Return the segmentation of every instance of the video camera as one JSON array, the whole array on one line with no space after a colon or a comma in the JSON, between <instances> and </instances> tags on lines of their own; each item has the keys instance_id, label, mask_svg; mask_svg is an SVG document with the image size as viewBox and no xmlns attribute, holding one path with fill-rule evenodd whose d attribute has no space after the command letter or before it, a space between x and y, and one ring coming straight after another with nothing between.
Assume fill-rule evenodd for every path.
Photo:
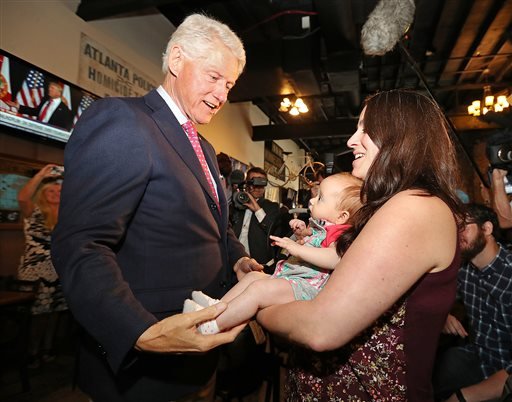
<instances>
[{"instance_id":1,"label":"video camera","mask_svg":"<svg viewBox=\"0 0 512 402\"><path fill-rule=\"evenodd\" d=\"M488 159L490 163L490 167L488 172L489 176L489 181L491 181L492 170L496 168L500 169L507 170L507 176L504 178L505 182L505 189L507 194L512 194L512 130L508 129L490 136L487 142L486 151Z\"/></svg>"},{"instance_id":2,"label":"video camera","mask_svg":"<svg viewBox=\"0 0 512 402\"><path fill-rule=\"evenodd\" d=\"M242 171L237 170L233 170L232 175L231 173L229 183L233 185L237 185L237 191L233 193L232 197L233 201L233 205L238 209L245 209L248 207L244 205L250 201L250 197L247 191L247 186L266 186L268 183L267 179L262 177L255 177L249 180L244 180L244 175Z\"/></svg>"}]
</instances>

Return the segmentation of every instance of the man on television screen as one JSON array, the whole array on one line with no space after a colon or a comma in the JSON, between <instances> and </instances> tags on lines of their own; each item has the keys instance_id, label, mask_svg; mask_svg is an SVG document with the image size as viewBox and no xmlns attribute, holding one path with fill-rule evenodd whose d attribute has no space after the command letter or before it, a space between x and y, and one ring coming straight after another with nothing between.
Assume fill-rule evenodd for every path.
<instances>
[{"instance_id":1,"label":"man on television screen","mask_svg":"<svg viewBox=\"0 0 512 402\"><path fill-rule=\"evenodd\" d=\"M71 130L73 123L73 117L72 113L62 97L63 90L63 86L61 83L54 81L50 81L48 87L48 92L46 97L42 99L41 103L37 107L32 107L21 105L17 101L11 102L13 101L5 102L10 106L17 108L18 113L32 116L36 116L39 121L68 130Z\"/></svg>"}]
</instances>

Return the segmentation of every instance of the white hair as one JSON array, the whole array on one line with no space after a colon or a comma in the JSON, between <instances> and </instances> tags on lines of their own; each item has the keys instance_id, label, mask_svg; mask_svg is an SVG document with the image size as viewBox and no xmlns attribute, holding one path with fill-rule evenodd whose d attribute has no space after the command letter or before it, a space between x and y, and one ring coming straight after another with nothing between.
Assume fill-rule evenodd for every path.
<instances>
[{"instance_id":1,"label":"white hair","mask_svg":"<svg viewBox=\"0 0 512 402\"><path fill-rule=\"evenodd\" d=\"M168 73L168 60L170 51L174 45L178 45L188 57L196 59L207 58L210 53L217 48L219 41L229 49L238 60L238 74L240 75L245 67L246 59L244 47L239 37L226 25L210 17L200 14L192 14L183 21L172 34L163 57L162 72Z\"/></svg>"}]
</instances>

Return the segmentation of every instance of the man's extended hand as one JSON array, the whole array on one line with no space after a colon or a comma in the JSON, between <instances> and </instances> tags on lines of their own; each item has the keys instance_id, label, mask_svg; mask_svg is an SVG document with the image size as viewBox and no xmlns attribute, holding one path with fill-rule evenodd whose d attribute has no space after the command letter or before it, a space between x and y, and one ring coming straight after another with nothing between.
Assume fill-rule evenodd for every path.
<instances>
[{"instance_id":1,"label":"man's extended hand","mask_svg":"<svg viewBox=\"0 0 512 402\"><path fill-rule=\"evenodd\" d=\"M245 326L245 324L240 325L231 329L231 330L213 335L203 335L197 330L196 326L200 323L214 319L219 315L227 308L226 304L222 302L196 312L179 314L163 319L147 329L138 339L135 346L137 350L156 353L205 352L223 344L232 342Z\"/></svg>"}]
</instances>

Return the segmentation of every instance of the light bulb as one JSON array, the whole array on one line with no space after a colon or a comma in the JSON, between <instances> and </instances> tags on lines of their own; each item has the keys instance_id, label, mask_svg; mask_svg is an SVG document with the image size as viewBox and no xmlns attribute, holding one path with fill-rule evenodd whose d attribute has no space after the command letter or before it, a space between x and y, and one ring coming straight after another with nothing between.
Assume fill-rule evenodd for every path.
<instances>
[{"instance_id":1,"label":"light bulb","mask_svg":"<svg viewBox=\"0 0 512 402\"><path fill-rule=\"evenodd\" d=\"M293 106L290 110L289 112L292 116L296 116L300 113L297 107Z\"/></svg>"},{"instance_id":2,"label":"light bulb","mask_svg":"<svg viewBox=\"0 0 512 402\"><path fill-rule=\"evenodd\" d=\"M298 111L301 113L307 113L309 110L307 106L304 103L298 107Z\"/></svg>"},{"instance_id":3,"label":"light bulb","mask_svg":"<svg viewBox=\"0 0 512 402\"><path fill-rule=\"evenodd\" d=\"M506 95L502 95L498 96L496 101L497 103L498 104L504 108L509 107L509 103L508 103Z\"/></svg>"},{"instance_id":4,"label":"light bulb","mask_svg":"<svg viewBox=\"0 0 512 402\"><path fill-rule=\"evenodd\" d=\"M492 107L494 103L494 96L490 95L486 96L485 97L485 105L489 107Z\"/></svg>"}]
</instances>

